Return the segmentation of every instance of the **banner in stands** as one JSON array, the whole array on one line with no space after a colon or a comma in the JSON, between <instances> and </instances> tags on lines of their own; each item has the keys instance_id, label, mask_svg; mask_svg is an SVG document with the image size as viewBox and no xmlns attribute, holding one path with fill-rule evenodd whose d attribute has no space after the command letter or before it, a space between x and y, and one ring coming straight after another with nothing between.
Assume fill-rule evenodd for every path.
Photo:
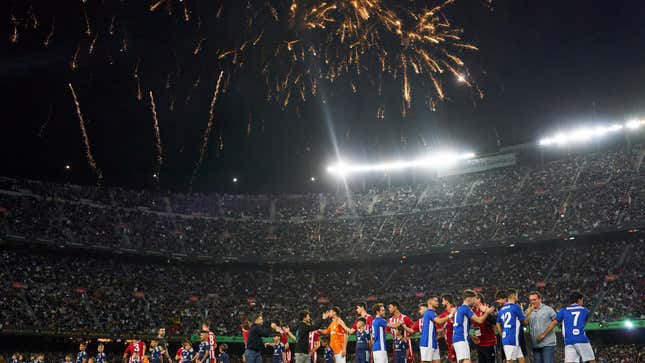
<instances>
[{"instance_id":1,"label":"banner in stands","mask_svg":"<svg viewBox=\"0 0 645 363\"><path fill-rule=\"evenodd\" d=\"M453 167L438 170L438 176L440 177L480 172L514 165L516 164L516 157L515 152L493 156L477 158L464 161Z\"/></svg>"}]
</instances>

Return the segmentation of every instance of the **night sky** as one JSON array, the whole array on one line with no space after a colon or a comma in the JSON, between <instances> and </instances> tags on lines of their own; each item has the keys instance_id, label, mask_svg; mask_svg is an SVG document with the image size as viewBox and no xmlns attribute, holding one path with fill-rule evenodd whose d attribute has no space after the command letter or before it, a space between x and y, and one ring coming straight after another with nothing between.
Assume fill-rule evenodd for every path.
<instances>
[{"instance_id":1,"label":"night sky","mask_svg":"<svg viewBox=\"0 0 645 363\"><path fill-rule=\"evenodd\" d=\"M460 0L448 13L453 23L465 29L464 39L478 46L480 51L465 54L470 76L486 94L480 100L472 90L447 76L443 81L448 98L431 111L423 99L424 89L413 87L413 106L403 118L400 111L400 82L385 83L385 100L374 95L374 85L365 80L354 95L348 82L338 80L298 107L284 109L266 101L261 76L246 71L235 75L215 106L215 122L203 165L196 176L194 190L250 192L319 190L324 187L325 165L334 160L333 138L343 154L354 161L411 156L445 147L487 154L502 146L534 141L560 127L619 121L645 114L645 3L640 1L560 0L495 0L490 8L480 1ZM194 20L187 24L162 11L148 12L149 2L87 0L87 10L92 29L98 36L93 55L87 54L91 39L84 35L85 23L79 0L64 6L57 1L12 1L8 11L22 21L28 18L30 5L40 24L35 30L21 28L16 44L10 41L14 26L7 18L0 70L3 95L0 115L3 125L0 134L0 175L86 184L96 183L86 160L74 106L67 84L71 81L78 95L92 150L105 179L102 184L187 191L208 117L208 110L219 70L214 48L236 35L240 20L226 12L218 25L208 22L215 10L205 5L192 13L193 19L202 11L204 24L195 32ZM159 186L154 180L155 144L147 90L155 93L164 157ZM136 100L137 86L132 73L138 62L144 100ZM192 52L201 37L207 38L197 57ZM70 62L79 47L78 68L70 70ZM376 109L385 104L385 119L376 119ZM47 48L42 43L53 26L55 31ZM114 35L108 34L113 15L115 19ZM123 39L128 39L127 49L122 53ZM231 183L232 177L240 178L236 186Z\"/></svg>"}]
</instances>

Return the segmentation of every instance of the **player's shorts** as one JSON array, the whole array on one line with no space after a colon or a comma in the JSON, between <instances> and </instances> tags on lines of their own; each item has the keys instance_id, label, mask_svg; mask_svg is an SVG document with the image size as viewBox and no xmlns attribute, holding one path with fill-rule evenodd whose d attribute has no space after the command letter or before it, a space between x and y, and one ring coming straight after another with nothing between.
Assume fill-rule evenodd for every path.
<instances>
[{"instance_id":1,"label":"player's shorts","mask_svg":"<svg viewBox=\"0 0 645 363\"><path fill-rule=\"evenodd\" d=\"M436 360L441 360L440 355L439 348L435 349L431 347L420 347L420 360L424 362L430 362Z\"/></svg>"},{"instance_id":2,"label":"player's shorts","mask_svg":"<svg viewBox=\"0 0 645 363\"><path fill-rule=\"evenodd\" d=\"M524 358L523 353L521 347L518 345L503 345L504 355L505 353L506 360L516 360L519 358Z\"/></svg>"},{"instance_id":3,"label":"player's shorts","mask_svg":"<svg viewBox=\"0 0 645 363\"><path fill-rule=\"evenodd\" d=\"M346 356L344 356L341 354L335 354L334 357L334 362L337 363L346 363Z\"/></svg>"},{"instance_id":4,"label":"player's shorts","mask_svg":"<svg viewBox=\"0 0 645 363\"><path fill-rule=\"evenodd\" d=\"M382 350L380 351L374 351L373 353L374 363L388 363L388 355L387 351Z\"/></svg>"},{"instance_id":5,"label":"player's shorts","mask_svg":"<svg viewBox=\"0 0 645 363\"><path fill-rule=\"evenodd\" d=\"M286 352L285 350L286 359L286 363L291 363L292 358L292 354L291 350L287 350Z\"/></svg>"},{"instance_id":6,"label":"player's shorts","mask_svg":"<svg viewBox=\"0 0 645 363\"><path fill-rule=\"evenodd\" d=\"M456 357L456 361L459 362L465 359L471 360L470 352L470 348L468 343L464 341L460 341L462 342L453 342L453 346L455 351Z\"/></svg>"},{"instance_id":7,"label":"player's shorts","mask_svg":"<svg viewBox=\"0 0 645 363\"><path fill-rule=\"evenodd\" d=\"M570 345L566 345L564 350L565 358L565 363L574 362L579 362L580 358L584 362L595 360L595 356L592 347L589 343L577 343Z\"/></svg>"},{"instance_id":8,"label":"player's shorts","mask_svg":"<svg viewBox=\"0 0 645 363\"><path fill-rule=\"evenodd\" d=\"M363 350L365 351L357 351L356 354L356 363L368 363L370 359L368 350Z\"/></svg>"}]
</instances>

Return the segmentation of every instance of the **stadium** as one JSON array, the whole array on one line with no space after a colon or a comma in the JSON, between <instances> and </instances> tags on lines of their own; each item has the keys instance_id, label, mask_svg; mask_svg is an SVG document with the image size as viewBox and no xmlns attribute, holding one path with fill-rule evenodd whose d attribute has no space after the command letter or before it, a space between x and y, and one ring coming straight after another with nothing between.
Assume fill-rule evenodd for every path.
<instances>
[{"instance_id":1,"label":"stadium","mask_svg":"<svg viewBox=\"0 0 645 363\"><path fill-rule=\"evenodd\" d=\"M205 363L296 363L645 362L645 92L626 85L645 80L639 61L627 61L601 80L582 77L578 84L539 85L544 74L565 80L572 64L548 65L544 51L575 57L583 70L605 67L609 58L635 59L645 53L624 39L639 27L644 6L619 1L604 19L599 1L536 5L500 1L469 5L462 2L328 1L212 2L161 0L138 3L87 0L63 10L43 1L11 5L4 83L13 90L3 111L8 126L0 134L0 199L0 363ZM530 47L503 37L534 33L516 17L535 25L536 10L557 23L580 11L579 23L594 22L611 39L588 38L578 28L538 32ZM523 74L524 66L501 62L498 49L508 53L529 52L541 61L527 65L535 74ZM582 47L598 41L595 60L566 45L564 32ZM448 20L465 18L462 30ZM577 106L592 101L592 113ZM607 43L623 39L618 51ZM538 82L530 92L520 84ZM542 43L541 36L564 44Z\"/></svg>"}]
</instances>

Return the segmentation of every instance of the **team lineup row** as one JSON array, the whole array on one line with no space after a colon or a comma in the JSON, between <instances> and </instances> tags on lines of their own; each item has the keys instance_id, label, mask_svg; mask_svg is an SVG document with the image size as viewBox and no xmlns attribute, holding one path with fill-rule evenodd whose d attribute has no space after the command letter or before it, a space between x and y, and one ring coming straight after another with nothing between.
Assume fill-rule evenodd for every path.
<instances>
[{"instance_id":1,"label":"team lineup row","mask_svg":"<svg viewBox=\"0 0 645 363\"><path fill-rule=\"evenodd\" d=\"M550 307L542 303L540 292L530 292L529 297L530 305L525 311L517 304L518 298L516 291L501 291L496 294L497 309L486 304L483 295L471 290L465 290L462 295L462 304L456 307L452 295L441 296L441 303L445 309L440 315L437 311L440 303L440 296L430 295L425 304L419 304L419 319L415 322L399 311L398 303L394 302L388 305L390 316L387 320L385 306L379 302L372 309L374 316L367 313L365 304L356 304L358 317L352 327L348 327L340 317L340 309L335 306L323 314L323 321L332 320L326 328L321 328L322 322L314 324L308 311L300 312L300 322L293 335L288 327L282 327L272 324L270 328L263 326L263 317L259 313L245 334L246 350L244 356L246 363L261 363L262 337L276 336L274 343L267 343L274 347L274 363L280 363L289 359L282 357L286 344L280 341L280 334L288 334L295 342L295 363L307 363L316 347L311 336L317 333L325 335L321 342L324 349L326 363L346 363L348 335L356 334L356 363L387 363L386 334L391 332L393 339L393 356L395 363L413 362L415 360L410 335L420 333L419 351L422 362L438 363L440 359L438 340L443 338L448 348L448 357L451 362L467 363L471 362L470 343L475 345L479 362L496 362L498 335L502 347L501 354L507 362L524 362L525 348L521 338L522 325L530 325L532 352L535 362L553 362L556 343L554 327L561 324L565 347L565 362L595 362L594 354L584 329L589 312L583 305L583 295L578 292L571 293L568 306L564 307L557 313Z\"/></svg>"},{"instance_id":2,"label":"team lineup row","mask_svg":"<svg viewBox=\"0 0 645 363\"><path fill-rule=\"evenodd\" d=\"M317 352L322 348L324 363L347 363L349 335L355 335L355 363L388 363L387 334L392 334L392 357L395 363L413 363L415 359L411 336L419 332L418 352L422 363L440 363L439 340L443 339L447 347L447 359L453 363L471 363L471 344L477 353L477 363L497 362L499 357L508 362L525 362L526 346L523 338L522 325L530 325L531 352L534 362L545 363L554 362L556 339L554 328L560 323L564 340L565 362L595 362L594 353L584 329L589 312L583 305L583 294L572 292L568 304L557 312L543 303L541 294L536 291L529 293L529 306L525 311L518 303L518 294L515 290L498 291L495 296L495 306L487 304L483 295L472 290L462 292L461 303L458 307L452 295L429 295L426 302L418 305L419 318L415 321L400 311L397 301L387 304L388 318L385 305L379 302L372 307L373 316L368 313L366 303L355 303L357 318L350 328L341 317L339 308L335 306L324 312L320 321L315 324L308 310L300 311L295 329L273 323L265 325L262 313L258 312L243 321L241 327L245 345L243 360L247 363L262 363L262 351L268 347L273 350L272 363L306 363L317 362ZM200 345L195 349L187 338L173 356L176 363L230 363L226 344L219 344L208 323L203 323L200 330ZM164 328L159 328L157 337L149 341L149 347L142 341L132 341L127 347L122 358L123 363L173 363ZM98 345L96 358L86 353L86 345L81 343L74 363L107 363L103 344ZM10 363L23 362L18 355L13 355ZM67 354L64 363L73 363L72 356ZM273 337L272 342L264 342L266 337ZM36 357L33 362L43 362ZM441 304L444 312L438 312Z\"/></svg>"}]
</instances>

